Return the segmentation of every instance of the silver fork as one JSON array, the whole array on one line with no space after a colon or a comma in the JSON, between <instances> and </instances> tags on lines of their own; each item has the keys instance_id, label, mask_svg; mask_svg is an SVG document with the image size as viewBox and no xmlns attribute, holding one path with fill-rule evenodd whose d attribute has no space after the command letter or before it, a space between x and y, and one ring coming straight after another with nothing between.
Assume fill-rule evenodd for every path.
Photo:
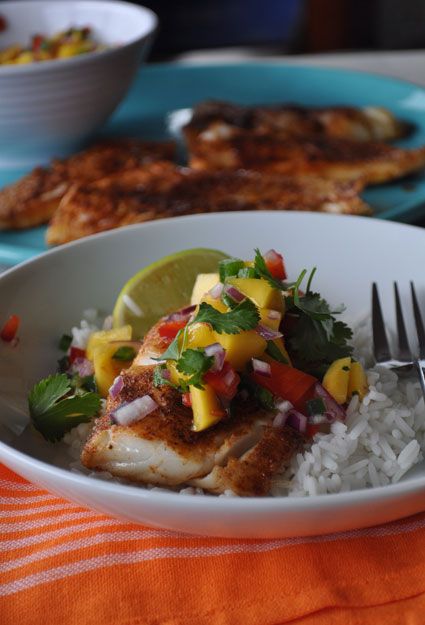
<instances>
[{"instance_id":1,"label":"silver fork","mask_svg":"<svg viewBox=\"0 0 425 625\"><path fill-rule=\"evenodd\" d=\"M393 358L391 352L388 341L376 282L372 286L372 322L373 344L375 359L379 365L393 369L404 370L410 370L414 367L418 374L423 396L425 401L425 379L423 369L425 365L425 330L413 282L410 282L413 312L418 340L418 349L419 353L417 357L412 354L407 335L397 283L394 281L394 292L396 311L396 319L398 339L398 358Z\"/></svg>"}]
</instances>

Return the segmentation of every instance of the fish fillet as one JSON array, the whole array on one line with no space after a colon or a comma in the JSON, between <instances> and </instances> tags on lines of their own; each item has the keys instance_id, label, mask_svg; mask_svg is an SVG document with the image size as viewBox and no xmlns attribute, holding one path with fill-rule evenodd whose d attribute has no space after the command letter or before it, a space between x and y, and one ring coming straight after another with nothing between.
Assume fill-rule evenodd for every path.
<instances>
[{"instance_id":1,"label":"fish fillet","mask_svg":"<svg viewBox=\"0 0 425 625\"><path fill-rule=\"evenodd\" d=\"M174 153L174 146L171 142L158 143L127 139L99 143L67 159L54 159L48 168L38 167L16 182L0 190L0 229L18 229L36 226L47 222L55 211L71 184L95 181L111 173L124 170L152 160L172 158Z\"/></svg>"},{"instance_id":2,"label":"fish fillet","mask_svg":"<svg viewBox=\"0 0 425 625\"><path fill-rule=\"evenodd\" d=\"M353 180L361 178L365 184L375 184L393 180L418 171L425 167L425 146L414 149L404 149L377 142L358 142L346 139L323 137L281 139L277 136L244 133L232 136L216 138L199 138L190 145L190 166L199 170L249 169L288 176L301 175L313 175L336 180Z\"/></svg>"},{"instance_id":3,"label":"fish fillet","mask_svg":"<svg viewBox=\"0 0 425 625\"><path fill-rule=\"evenodd\" d=\"M223 172L195 171L165 162L156 162L112 176L88 185L73 186L63 199L51 222L47 232L47 242L51 245L56 245L98 232L130 224L161 218L198 213L243 210L305 210L353 214L370 214L370 209L358 195L363 186L362 182L335 182L314 177L300 177L296 178L245 171L231 171Z\"/></svg>"},{"instance_id":4,"label":"fish fillet","mask_svg":"<svg viewBox=\"0 0 425 625\"><path fill-rule=\"evenodd\" d=\"M294 454L301 449L304 440L301 434L288 426L272 427L273 415L250 402L241 399L235 402L235 414L203 432L193 432L192 427L192 410L182 405L181 393L168 386L154 387L153 382L153 365L140 366L164 347L158 343L157 325L148 333L133 366L122 373L123 387L118 397L113 400L109 395L105 414L97 420L93 431L82 451L81 460L84 466L92 470L109 471L112 475L138 482L179 488L189 485L198 486L217 495L229 490L240 496L263 496L269 493L274 476L287 466ZM158 404L158 408L140 421L129 426L115 424L112 413L120 405L138 398L146 394L150 395Z\"/></svg>"},{"instance_id":5,"label":"fish fillet","mask_svg":"<svg viewBox=\"0 0 425 625\"><path fill-rule=\"evenodd\" d=\"M183 130L189 142L194 141L200 136L204 139L227 137L248 131L257 134L276 134L281 138L323 136L361 141L389 141L398 139L408 133L408 125L396 119L392 113L384 108L371 106L360 108L340 106L313 108L291 105L257 106L244 106L232 103L211 100L200 103L194 107L190 121Z\"/></svg>"}]
</instances>

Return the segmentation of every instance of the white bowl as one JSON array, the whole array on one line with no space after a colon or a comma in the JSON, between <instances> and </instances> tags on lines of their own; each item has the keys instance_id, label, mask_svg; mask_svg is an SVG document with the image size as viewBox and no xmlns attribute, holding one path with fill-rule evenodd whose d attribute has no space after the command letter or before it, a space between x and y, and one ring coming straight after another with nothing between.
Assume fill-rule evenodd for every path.
<instances>
[{"instance_id":1,"label":"white bowl","mask_svg":"<svg viewBox=\"0 0 425 625\"><path fill-rule=\"evenodd\" d=\"M4 48L14 43L26 44L34 33L52 35L71 26L91 26L95 39L109 47L105 50L70 58L22 65L0 65L0 168L39 164L55 156L64 155L74 150L109 117L126 93L141 61L148 53L157 24L157 18L151 10L125 2L93 0L69 0L62 2L51 0L21 0L1 2L0 15L6 19L7 28L0 36L0 47Z\"/></svg>"},{"instance_id":2,"label":"white bowl","mask_svg":"<svg viewBox=\"0 0 425 625\"><path fill-rule=\"evenodd\" d=\"M87 238L51 251L0 276L0 322L13 312L21 316L20 344L15 348L0 341L0 460L30 480L79 503L124 519L196 534L241 537L276 537L320 534L374 525L425 510L425 466L419 465L399 483L384 487L303 498L236 498L181 495L171 492L150 491L142 487L123 485L73 473L68 468L64 444L50 445L28 429L20 435L20 429L28 423L26 397L32 384L56 369L58 337L79 321L83 310L94 306L106 312L110 310L123 283L141 267L169 253L191 247L213 247L243 257L251 257L254 246L266 250L272 247L283 251L290 277L296 276L301 268L318 266L314 286L334 305L346 303L349 322L370 310L370 288L372 280L379 282L386 317L394 327L392 281L397 279L407 300L409 280L415 280L420 298L424 298L425 230L413 227L370 219L303 213L255 212L192 216L134 226Z\"/></svg>"}]
</instances>

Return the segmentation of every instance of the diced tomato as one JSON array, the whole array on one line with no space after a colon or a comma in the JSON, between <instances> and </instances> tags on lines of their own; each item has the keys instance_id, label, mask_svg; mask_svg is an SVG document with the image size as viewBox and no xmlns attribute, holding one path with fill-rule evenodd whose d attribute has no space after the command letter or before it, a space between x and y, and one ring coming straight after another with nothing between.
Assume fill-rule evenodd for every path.
<instances>
[{"instance_id":1,"label":"diced tomato","mask_svg":"<svg viewBox=\"0 0 425 625\"><path fill-rule=\"evenodd\" d=\"M275 396L290 401L297 410L304 413L305 407L305 402L313 396L314 388L318 380L312 376L290 366L276 361L270 361L271 375L269 376L262 375L253 371L250 375L254 382L267 389Z\"/></svg>"},{"instance_id":2,"label":"diced tomato","mask_svg":"<svg viewBox=\"0 0 425 625\"><path fill-rule=\"evenodd\" d=\"M176 337L177 333L187 325L187 320L182 320L180 321L167 321L161 324L158 330L159 334L162 338L173 339Z\"/></svg>"},{"instance_id":3,"label":"diced tomato","mask_svg":"<svg viewBox=\"0 0 425 625\"><path fill-rule=\"evenodd\" d=\"M182 401L183 405L187 407L191 407L192 405L191 397L190 392L184 392L182 396Z\"/></svg>"},{"instance_id":4,"label":"diced tomato","mask_svg":"<svg viewBox=\"0 0 425 625\"><path fill-rule=\"evenodd\" d=\"M204 376L204 381L212 387L216 394L223 398L230 400L235 396L240 382L240 377L230 364L226 361L223 366L222 370L217 372L208 371Z\"/></svg>"},{"instance_id":5,"label":"diced tomato","mask_svg":"<svg viewBox=\"0 0 425 625\"><path fill-rule=\"evenodd\" d=\"M38 52L40 49L43 42L43 36L38 34L36 35L34 35L32 39L32 49L34 52Z\"/></svg>"},{"instance_id":6,"label":"diced tomato","mask_svg":"<svg viewBox=\"0 0 425 625\"><path fill-rule=\"evenodd\" d=\"M15 337L19 327L20 319L17 315L13 314L8 319L4 325L0 333L0 336L4 342L11 342Z\"/></svg>"},{"instance_id":7,"label":"diced tomato","mask_svg":"<svg viewBox=\"0 0 425 625\"><path fill-rule=\"evenodd\" d=\"M320 424L307 424L306 432L305 433L307 437L312 437L317 433L320 431Z\"/></svg>"},{"instance_id":8,"label":"diced tomato","mask_svg":"<svg viewBox=\"0 0 425 625\"><path fill-rule=\"evenodd\" d=\"M264 253L264 258L267 268L274 278L282 280L286 279L287 276L283 258L283 256L275 251L276 250L270 249L265 255Z\"/></svg>"},{"instance_id":9,"label":"diced tomato","mask_svg":"<svg viewBox=\"0 0 425 625\"><path fill-rule=\"evenodd\" d=\"M0 15L0 32L3 32L7 27L7 22L4 16Z\"/></svg>"},{"instance_id":10,"label":"diced tomato","mask_svg":"<svg viewBox=\"0 0 425 625\"><path fill-rule=\"evenodd\" d=\"M69 363L71 364L78 358L86 358L86 351L82 349L76 347L72 347L70 348L69 359Z\"/></svg>"}]
</instances>

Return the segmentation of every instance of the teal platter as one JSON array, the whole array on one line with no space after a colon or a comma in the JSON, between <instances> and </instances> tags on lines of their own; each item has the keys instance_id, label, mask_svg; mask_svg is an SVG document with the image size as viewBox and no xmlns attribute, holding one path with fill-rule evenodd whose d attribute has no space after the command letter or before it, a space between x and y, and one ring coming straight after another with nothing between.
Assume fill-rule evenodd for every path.
<instances>
[{"instance_id":1,"label":"teal platter","mask_svg":"<svg viewBox=\"0 0 425 625\"><path fill-rule=\"evenodd\" d=\"M397 145L414 148L425 143L425 89L409 82L367 73L336 69L289 65L278 62L259 62L238 64L202 65L155 64L143 66L126 98L99 135L99 137L138 137L161 140L170 137L167 121L169 114L179 109L187 108L204 99L224 99L244 104L293 103L309 106L343 105L362 106L382 106L388 108L399 118L412 124L413 132ZM368 188L362 195L373 208L375 218L413 223L425 217L425 173L395 182ZM45 226L21 231L0 232L0 264L11 266L28 259L46 250L44 240ZM28 171L23 169L0 170L0 186L10 183Z\"/></svg>"}]
</instances>

